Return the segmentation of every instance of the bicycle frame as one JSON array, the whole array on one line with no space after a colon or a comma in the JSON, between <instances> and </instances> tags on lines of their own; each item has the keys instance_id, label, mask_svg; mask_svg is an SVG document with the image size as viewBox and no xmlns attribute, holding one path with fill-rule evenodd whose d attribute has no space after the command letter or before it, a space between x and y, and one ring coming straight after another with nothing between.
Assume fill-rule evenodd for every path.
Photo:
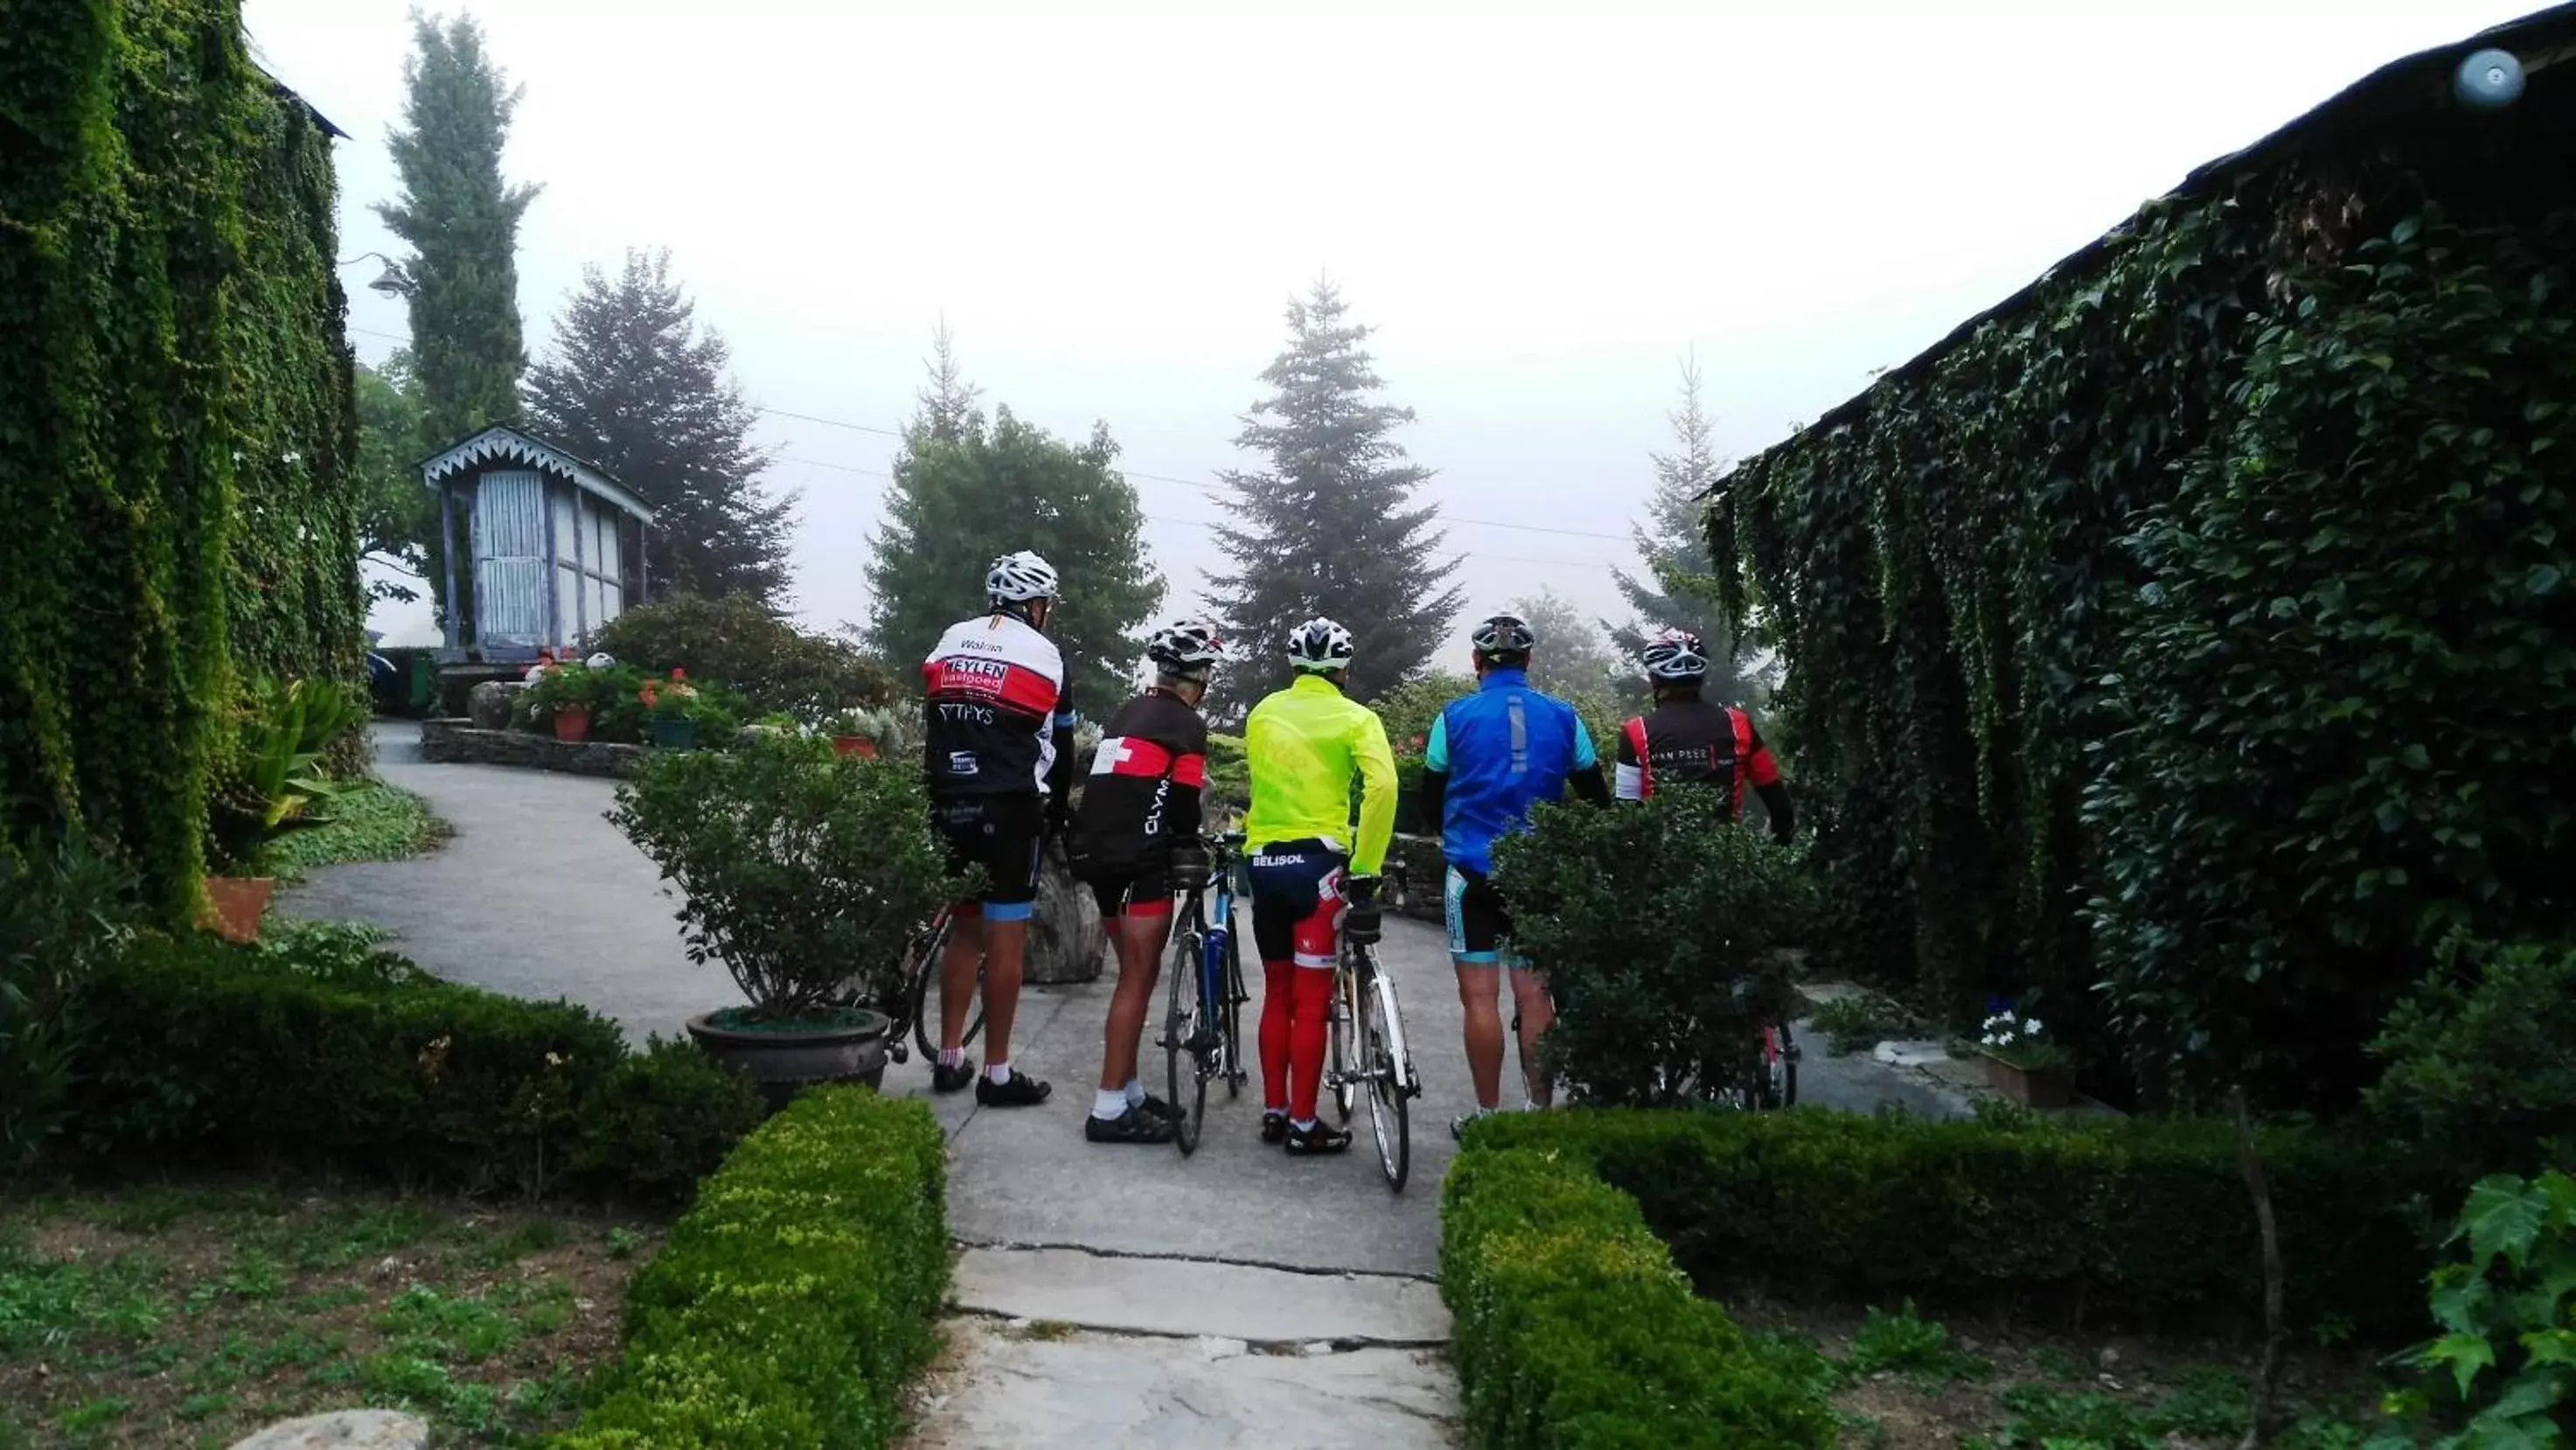
<instances>
[{"instance_id":1,"label":"bicycle frame","mask_svg":"<svg viewBox=\"0 0 2576 1450\"><path fill-rule=\"evenodd\" d=\"M1356 955L1366 962L1368 979L1379 1000L1390 1053L1401 1075L1400 1089L1409 1097L1418 1097L1422 1091L1406 1038L1392 974L1384 970L1371 948L1361 948Z\"/></svg>"},{"instance_id":2,"label":"bicycle frame","mask_svg":"<svg viewBox=\"0 0 2576 1450\"><path fill-rule=\"evenodd\" d=\"M1200 960L1202 1001L1212 1009L1223 999L1230 986L1225 980L1226 951L1234 926L1236 854L1232 848L1220 841L1213 863L1215 876L1213 922L1201 920L1202 946Z\"/></svg>"}]
</instances>

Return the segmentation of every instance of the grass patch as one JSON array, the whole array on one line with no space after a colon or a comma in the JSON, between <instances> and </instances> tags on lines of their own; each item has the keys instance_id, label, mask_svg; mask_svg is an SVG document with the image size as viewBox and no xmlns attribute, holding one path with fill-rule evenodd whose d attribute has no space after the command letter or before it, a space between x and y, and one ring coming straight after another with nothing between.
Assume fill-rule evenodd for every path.
<instances>
[{"instance_id":1,"label":"grass patch","mask_svg":"<svg viewBox=\"0 0 2576 1450\"><path fill-rule=\"evenodd\" d=\"M610 1252L607 1223L577 1213L499 1212L473 1201L196 1185L58 1195L0 1207L0 1450L98 1444L228 1444L278 1418L362 1405L408 1409L432 1420L440 1445L519 1446L569 1426L589 1372L615 1357L628 1277L662 1237L660 1227L631 1220L616 1226L632 1238L625 1256Z\"/></svg>"},{"instance_id":2,"label":"grass patch","mask_svg":"<svg viewBox=\"0 0 2576 1450\"><path fill-rule=\"evenodd\" d=\"M1940 1381L1977 1379L1991 1375L1993 1367L1987 1360L1950 1348L1947 1328L1940 1323L1919 1318L1910 1299L1893 1315L1871 1306L1858 1333L1853 1338L1849 1359L1852 1370L1861 1373L1894 1372L1925 1380Z\"/></svg>"},{"instance_id":3,"label":"grass patch","mask_svg":"<svg viewBox=\"0 0 2576 1450\"><path fill-rule=\"evenodd\" d=\"M1811 1029L1827 1038L1830 1051L1837 1056L1869 1051L1882 1041L1906 1037L1919 1030L1919 1024L1911 1013L1893 1001L1875 993L1863 992L1848 996L1840 996L1817 1002L1810 1016Z\"/></svg>"},{"instance_id":4,"label":"grass patch","mask_svg":"<svg viewBox=\"0 0 2576 1450\"><path fill-rule=\"evenodd\" d=\"M329 817L322 823L288 833L271 846L271 869L281 879L293 880L318 867L346 863L403 859L422 853L447 838L452 828L430 812L420 796L374 780L349 791L323 808Z\"/></svg>"}]
</instances>

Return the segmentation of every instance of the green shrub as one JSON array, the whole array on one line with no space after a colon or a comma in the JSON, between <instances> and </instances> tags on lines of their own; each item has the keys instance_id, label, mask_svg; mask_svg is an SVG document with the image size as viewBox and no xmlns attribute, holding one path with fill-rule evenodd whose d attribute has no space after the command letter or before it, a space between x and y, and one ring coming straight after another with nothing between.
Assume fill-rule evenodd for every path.
<instances>
[{"instance_id":1,"label":"green shrub","mask_svg":"<svg viewBox=\"0 0 2576 1450\"><path fill-rule=\"evenodd\" d=\"M125 935L137 907L133 878L75 837L60 844L53 856L27 864L0 852L0 1180L32 1163L70 1122L70 1092L91 1025L81 999L99 965Z\"/></svg>"},{"instance_id":2,"label":"green shrub","mask_svg":"<svg viewBox=\"0 0 2576 1450\"><path fill-rule=\"evenodd\" d=\"M1770 1114L1594 1111L1512 1116L1476 1125L1471 1147L1545 1149L1594 1166L1605 1180L1632 1195L1683 1266L1701 1283L1775 1282L1883 1301L1900 1296L1979 1303L2000 1297L2023 1307L2182 1320L2214 1316L2259 1323L2261 1285L2256 1230L2228 1123L2138 1118L2075 1124L2028 1116L1952 1123L1806 1110ZM2313 1130L2270 1129L2260 1139L2279 1223L2291 1318L2309 1326L2337 1318L2381 1339L2402 1339L2414 1324L2429 1242L2411 1198L2441 1196L2447 1180L2369 1142Z\"/></svg>"},{"instance_id":3,"label":"green shrub","mask_svg":"<svg viewBox=\"0 0 2576 1450\"><path fill-rule=\"evenodd\" d=\"M876 1450L890 1443L901 1422L903 1385L932 1355L950 1267L944 1200L946 1142L926 1106L849 1088L812 1089L743 1141L629 1289L626 1352L580 1425L554 1442L562 1450L696 1446L746 1450Z\"/></svg>"},{"instance_id":4,"label":"green shrub","mask_svg":"<svg viewBox=\"0 0 2576 1450\"><path fill-rule=\"evenodd\" d=\"M2393 1397L2388 1407L2437 1432L2440 1450L2559 1446L2576 1443L2576 1178L2554 1171L2531 1180L2496 1174L2473 1187L2450 1243L2466 1243L2466 1260L2445 1265L2433 1274L2429 1305L2443 1335L2409 1357L2429 1374L2426 1384Z\"/></svg>"},{"instance_id":5,"label":"green shrub","mask_svg":"<svg viewBox=\"0 0 2576 1450\"><path fill-rule=\"evenodd\" d=\"M1454 1163L1444 1186L1440 1286L1453 1317L1453 1355L1461 1378L1469 1438L1484 1450L1538 1450L1542 1447L1830 1446L1835 1426L1808 1374L1770 1343L1750 1340L1716 1303L1696 1297L1629 1197L1595 1178L1579 1160L1539 1151L1497 1151L1481 1135Z\"/></svg>"},{"instance_id":6,"label":"green shrub","mask_svg":"<svg viewBox=\"0 0 2576 1450\"><path fill-rule=\"evenodd\" d=\"M803 633L747 596L712 600L677 594L630 609L594 633L588 647L609 653L621 664L657 674L684 668L694 680L725 685L749 699L752 715L782 710L811 725L849 708L887 705L904 695L898 676L846 639Z\"/></svg>"},{"instance_id":7,"label":"green shrub","mask_svg":"<svg viewBox=\"0 0 2576 1450\"><path fill-rule=\"evenodd\" d=\"M99 968L81 1002L92 1028L72 1096L81 1147L104 1163L191 1157L217 1162L286 1160L469 1189L542 1193L571 1180L592 1191L666 1193L715 1165L729 1139L758 1119L754 1090L721 1071L690 1072L660 1057L629 1059L617 1026L568 1003L533 1003L427 978L399 959L341 933L308 929L281 942L245 949L202 934L139 937Z\"/></svg>"},{"instance_id":8,"label":"green shrub","mask_svg":"<svg viewBox=\"0 0 2576 1450\"><path fill-rule=\"evenodd\" d=\"M2451 1159L2467 1171L2531 1172L2549 1161L2576 1167L2576 1061L2567 1048L2576 1038L2576 946L2522 943L2500 946L2457 939L2445 945L2436 974L2391 1014L2372 1051L2387 1064L2367 1100L2373 1115L2399 1141Z\"/></svg>"},{"instance_id":9,"label":"green shrub","mask_svg":"<svg viewBox=\"0 0 2576 1450\"><path fill-rule=\"evenodd\" d=\"M1573 802L1537 808L1530 831L1497 843L1495 883L1512 907L1517 946L1546 971L1559 1016L1543 1042L1550 1070L1588 1101L1643 1105L1714 1099L1742 1090L1756 1073L1760 1023L1789 1015L1795 1003L1777 952L1800 939L1807 925L1806 890L1794 854L1723 818L1725 801L1711 791L1677 791L1611 810Z\"/></svg>"},{"instance_id":10,"label":"green shrub","mask_svg":"<svg viewBox=\"0 0 2576 1450\"><path fill-rule=\"evenodd\" d=\"M946 855L931 833L918 762L839 757L821 738L761 736L730 751L657 753L618 789L611 818L679 889L687 950L693 962L721 961L760 1018L776 1020L819 1017L855 978L863 985L862 1000L886 1001L897 988L903 954L924 923L960 892L946 875Z\"/></svg>"}]
</instances>

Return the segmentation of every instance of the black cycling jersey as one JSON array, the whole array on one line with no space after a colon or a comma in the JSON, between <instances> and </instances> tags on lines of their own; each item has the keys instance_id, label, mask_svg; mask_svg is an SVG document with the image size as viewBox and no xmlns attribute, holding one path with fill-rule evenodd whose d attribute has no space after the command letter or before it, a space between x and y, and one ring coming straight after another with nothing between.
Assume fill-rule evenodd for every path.
<instances>
[{"instance_id":1,"label":"black cycling jersey","mask_svg":"<svg viewBox=\"0 0 2576 1450\"><path fill-rule=\"evenodd\" d=\"M1159 864L1167 844L1199 838L1208 731L1201 713L1172 693L1156 687L1121 707L1106 724L1083 795L1077 825L1095 875L1119 874Z\"/></svg>"},{"instance_id":2,"label":"black cycling jersey","mask_svg":"<svg viewBox=\"0 0 2576 1450\"><path fill-rule=\"evenodd\" d=\"M926 767L933 796L1004 793L1052 794L1059 811L1069 784L1071 742L1076 721L1063 662L1056 645L1018 616L999 612L953 625L924 662Z\"/></svg>"},{"instance_id":3,"label":"black cycling jersey","mask_svg":"<svg viewBox=\"0 0 2576 1450\"><path fill-rule=\"evenodd\" d=\"M1691 696L1661 701L1648 714L1628 719L1620 734L1616 765L1616 794L1623 799L1644 799L1668 785L1710 786L1727 794L1731 813L1740 813L1745 787L1749 784L1762 793L1774 836L1786 841L1795 825L1789 795L1772 756L1744 711Z\"/></svg>"}]
</instances>

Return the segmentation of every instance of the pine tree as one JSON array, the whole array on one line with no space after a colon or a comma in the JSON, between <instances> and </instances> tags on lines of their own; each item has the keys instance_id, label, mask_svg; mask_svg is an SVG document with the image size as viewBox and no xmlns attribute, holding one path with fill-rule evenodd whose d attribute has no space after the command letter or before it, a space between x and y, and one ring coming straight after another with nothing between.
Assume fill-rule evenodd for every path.
<instances>
[{"instance_id":1,"label":"pine tree","mask_svg":"<svg viewBox=\"0 0 2576 1450\"><path fill-rule=\"evenodd\" d=\"M943 326L928 368L931 380L905 433L886 501L886 522L870 540L871 645L898 669L925 657L947 627L985 607L984 577L995 557L1033 549L1057 568L1062 590L1046 628L1064 654L1079 706L1098 717L1132 689L1144 625L1166 592L1145 551L1138 494L1114 468L1117 448L1103 423L1077 448L999 408L988 422L956 363L951 340Z\"/></svg>"},{"instance_id":2,"label":"pine tree","mask_svg":"<svg viewBox=\"0 0 2576 1450\"><path fill-rule=\"evenodd\" d=\"M719 335L696 324L693 304L669 274L667 253L629 250L621 273L613 278L594 265L557 319L553 353L529 375L528 404L540 434L618 479L656 512L648 537L648 573L655 587L713 598L742 595L776 608L789 580L788 551L796 494L765 497L756 480L770 458L750 440L758 417L724 369L730 353Z\"/></svg>"},{"instance_id":3,"label":"pine tree","mask_svg":"<svg viewBox=\"0 0 2576 1450\"><path fill-rule=\"evenodd\" d=\"M518 308L515 254L519 223L538 188L504 183L500 156L519 95L485 53L481 31L469 16L445 23L415 13L415 52L405 63L405 127L388 137L402 187L399 199L375 208L391 230L414 249L404 268L413 288L409 298L412 365L423 413L420 452L442 448L477 429L520 417L518 383L527 363Z\"/></svg>"},{"instance_id":4,"label":"pine tree","mask_svg":"<svg viewBox=\"0 0 2576 1450\"><path fill-rule=\"evenodd\" d=\"M1373 329L1345 321L1347 306L1330 282L1318 282L1310 294L1289 304L1290 345L1260 376L1274 390L1245 416L1236 446L1268 457L1267 470L1221 474L1238 495L1226 505L1240 523L1215 531L1235 571L1211 577L1217 608L1229 625L1230 665L1218 676L1220 696L1237 709L1285 683L1290 672L1284 654L1285 632L1310 617L1329 616L1353 632L1357 651L1345 685L1356 699L1373 699L1429 662L1462 598L1449 582L1459 561L1442 557L1435 507L1412 502L1431 470L1411 464L1391 434L1415 414L1375 400L1383 385L1363 344Z\"/></svg>"},{"instance_id":5,"label":"pine tree","mask_svg":"<svg viewBox=\"0 0 2576 1450\"><path fill-rule=\"evenodd\" d=\"M1710 652L1709 698L1737 702L1751 699L1759 680L1753 659L1759 638L1749 622L1730 621L1717 602L1701 518L1706 494L1726 469L1712 442L1712 424L1701 403L1701 374L1693 360L1682 367L1680 407L1668 415L1677 445L1675 453L1650 455L1657 480L1643 521L1631 527L1635 545L1651 573L1645 579L1614 569L1615 583L1633 613L1627 623L1610 626L1611 640L1621 654L1632 660L1658 630L1676 626L1700 635ZM1644 694L1642 681L1630 686L1633 695Z\"/></svg>"}]
</instances>

